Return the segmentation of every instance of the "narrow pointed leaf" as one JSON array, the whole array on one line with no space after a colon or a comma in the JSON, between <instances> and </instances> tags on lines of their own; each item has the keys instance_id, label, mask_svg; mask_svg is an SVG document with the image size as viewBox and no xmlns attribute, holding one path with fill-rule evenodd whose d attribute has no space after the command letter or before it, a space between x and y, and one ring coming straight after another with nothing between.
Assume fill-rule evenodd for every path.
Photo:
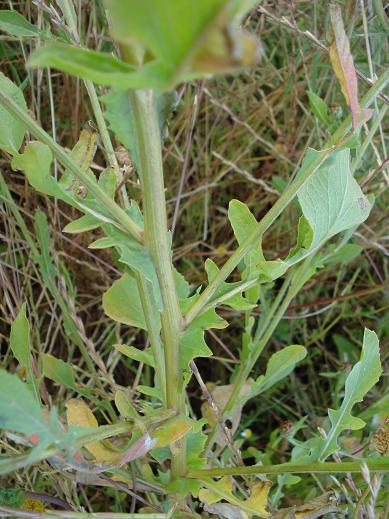
<instances>
[{"instance_id":1,"label":"narrow pointed leaf","mask_svg":"<svg viewBox=\"0 0 389 519\"><path fill-rule=\"evenodd\" d=\"M2 10L0 13L0 30L4 31L13 36L35 37L39 35L39 31L37 27L33 25L23 16L15 10Z\"/></svg>"},{"instance_id":2,"label":"narrow pointed leaf","mask_svg":"<svg viewBox=\"0 0 389 519\"><path fill-rule=\"evenodd\" d=\"M22 124L17 120L4 108L0 105L0 119L1 123L0 128L0 149L12 154L16 153L21 146L25 135L25 130ZM0 73L0 90L12 98L12 99L23 111L27 112L27 106L21 89L18 87L1 72Z\"/></svg>"},{"instance_id":3,"label":"narrow pointed leaf","mask_svg":"<svg viewBox=\"0 0 389 519\"><path fill-rule=\"evenodd\" d=\"M298 363L302 361L307 356L307 350L303 346L295 345L288 346L273 354L270 358L268 362L265 375L262 375L253 383L252 388L254 394L258 394L269 389L290 374Z\"/></svg>"},{"instance_id":4,"label":"narrow pointed leaf","mask_svg":"<svg viewBox=\"0 0 389 519\"><path fill-rule=\"evenodd\" d=\"M92 230L97 228L102 224L97 218L89 214L87 214L73 221L68 224L63 228L63 232L66 232L71 234L75 234Z\"/></svg>"},{"instance_id":5,"label":"narrow pointed leaf","mask_svg":"<svg viewBox=\"0 0 389 519\"><path fill-rule=\"evenodd\" d=\"M32 367L30 347L30 329L29 322L26 316L26 305L24 302L16 318L11 326L10 343L10 347L15 357L22 367L31 369Z\"/></svg>"},{"instance_id":6,"label":"narrow pointed leaf","mask_svg":"<svg viewBox=\"0 0 389 519\"><path fill-rule=\"evenodd\" d=\"M132 346L125 345L119 344L120 345L115 345L115 349L127 357L132 359L138 362L143 363L151 367L155 367L154 357L151 351L147 351L141 350Z\"/></svg>"},{"instance_id":7,"label":"narrow pointed leaf","mask_svg":"<svg viewBox=\"0 0 389 519\"><path fill-rule=\"evenodd\" d=\"M332 122L328 114L328 107L324 101L313 91L309 90L307 93L311 109L313 113L319 120L323 124L328 127L332 124Z\"/></svg>"},{"instance_id":8,"label":"narrow pointed leaf","mask_svg":"<svg viewBox=\"0 0 389 519\"><path fill-rule=\"evenodd\" d=\"M51 355L47 354L41 354L42 366L44 376L60 385L61 386L78 391L78 390L73 369L70 364L60 359L56 358Z\"/></svg>"},{"instance_id":9,"label":"narrow pointed leaf","mask_svg":"<svg viewBox=\"0 0 389 519\"><path fill-rule=\"evenodd\" d=\"M245 204L235 199L230 201L228 212L228 217L238 243L240 246L251 234L255 233L258 223L254 216ZM261 243L258 239L258 243L252 247L252 248L245 257L244 261L248 270L248 276L257 274L257 267L259 263L264 261L264 257L262 251Z\"/></svg>"}]
</instances>

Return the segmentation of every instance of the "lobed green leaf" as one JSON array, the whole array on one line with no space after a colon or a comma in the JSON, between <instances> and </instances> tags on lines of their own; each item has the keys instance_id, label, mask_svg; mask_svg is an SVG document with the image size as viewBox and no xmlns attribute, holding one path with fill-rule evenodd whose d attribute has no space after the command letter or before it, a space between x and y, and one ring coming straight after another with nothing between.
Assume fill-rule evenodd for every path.
<instances>
[{"instance_id":1,"label":"lobed green leaf","mask_svg":"<svg viewBox=\"0 0 389 519\"><path fill-rule=\"evenodd\" d=\"M345 430L349 429L353 430L358 429L364 426L365 422L359 418L353 416L351 412L356 403L361 402L370 389L377 383L382 372L380 358L379 343L377 335L369 329L365 329L364 333L362 349L360 359L353 367L346 380L344 397L341 406L338 410L329 409L329 415L331 427L325 438L321 438L310 456L323 462L329 456L338 450L338 436Z\"/></svg>"},{"instance_id":2,"label":"lobed green leaf","mask_svg":"<svg viewBox=\"0 0 389 519\"><path fill-rule=\"evenodd\" d=\"M11 325L10 342L10 347L15 357L23 368L29 368L32 364L31 360L30 343L30 329L29 322L26 316L26 305L24 302L17 316Z\"/></svg>"}]
</instances>

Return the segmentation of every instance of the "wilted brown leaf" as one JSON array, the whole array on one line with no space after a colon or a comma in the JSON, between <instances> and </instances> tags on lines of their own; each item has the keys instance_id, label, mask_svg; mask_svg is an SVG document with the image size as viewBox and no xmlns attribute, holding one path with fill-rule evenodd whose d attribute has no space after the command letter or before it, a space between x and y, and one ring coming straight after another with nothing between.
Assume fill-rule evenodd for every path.
<instances>
[{"instance_id":1,"label":"wilted brown leaf","mask_svg":"<svg viewBox=\"0 0 389 519\"><path fill-rule=\"evenodd\" d=\"M300 506L294 506L287 508L281 509L271 516L274 519L317 519L331 513L342 512L338 506L338 500L334 492L330 491Z\"/></svg>"},{"instance_id":2,"label":"wilted brown leaf","mask_svg":"<svg viewBox=\"0 0 389 519\"><path fill-rule=\"evenodd\" d=\"M243 386L240 392L239 398L234 408L229 413L224 415L224 420L232 423L229 427L233 436L236 431L240 422L242 410L244 403L244 397L250 393L251 381L247 381ZM234 387L233 383L228 385L218 386L211 387L211 384L208 388L214 401L220 412L222 412L230 398ZM204 402L201 407L203 417L206 418L211 427L216 427L218 421L214 411L208 402ZM215 440L216 443L222 447L227 446L227 441L222 431L219 431Z\"/></svg>"},{"instance_id":3,"label":"wilted brown leaf","mask_svg":"<svg viewBox=\"0 0 389 519\"><path fill-rule=\"evenodd\" d=\"M344 28L340 6L335 4L329 4L331 23L328 34L330 59L335 73L339 81L343 93L347 103L351 109L352 125L354 130L360 126L370 118L373 112L372 110L360 107L358 99L358 85L356 71L354 65L353 58L350 51L350 45Z\"/></svg>"}]
</instances>

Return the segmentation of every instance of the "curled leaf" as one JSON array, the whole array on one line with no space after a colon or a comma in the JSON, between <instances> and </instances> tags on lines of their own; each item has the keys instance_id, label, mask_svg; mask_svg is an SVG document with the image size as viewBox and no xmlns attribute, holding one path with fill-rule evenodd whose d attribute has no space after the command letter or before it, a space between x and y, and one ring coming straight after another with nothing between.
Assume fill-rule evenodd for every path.
<instances>
[{"instance_id":1,"label":"curled leaf","mask_svg":"<svg viewBox=\"0 0 389 519\"><path fill-rule=\"evenodd\" d=\"M157 445L157 439L153 438L147 433L142 436L142 437L135 441L127 451L121 457L118 463L118 466L121 466L129 462L144 456L153 448Z\"/></svg>"}]
</instances>

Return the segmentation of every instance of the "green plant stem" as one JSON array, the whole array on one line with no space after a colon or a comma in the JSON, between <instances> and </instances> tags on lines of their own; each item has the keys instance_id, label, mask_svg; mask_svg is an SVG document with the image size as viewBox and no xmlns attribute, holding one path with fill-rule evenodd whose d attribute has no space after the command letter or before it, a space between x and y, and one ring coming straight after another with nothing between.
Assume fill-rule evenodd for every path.
<instances>
[{"instance_id":1,"label":"green plant stem","mask_svg":"<svg viewBox=\"0 0 389 519\"><path fill-rule=\"evenodd\" d=\"M210 284L206 288L184 317L185 323L187 325L200 314L205 306L212 297L219 287L233 271L251 249L261 238L264 233L289 204L305 182L322 163L330 151L326 153L320 154L305 171L304 174L300 175L289 187L260 221L257 227L249 236L235 251L226 262Z\"/></svg>"},{"instance_id":2,"label":"green plant stem","mask_svg":"<svg viewBox=\"0 0 389 519\"><path fill-rule=\"evenodd\" d=\"M298 294L304 284L308 280L304 277L311 264L312 258L308 257L303 263L293 274L289 288L287 293L283 300L277 298L278 300L278 305L272 308L271 317L268 322L267 325L254 343L249 361L245 363L242 369L243 374L240 378L242 379L241 386L243 385L267 344L281 320L294 297ZM235 403L231 395L230 401L227 404L228 408L232 409ZM240 390L236 393L239 394Z\"/></svg>"},{"instance_id":3,"label":"green plant stem","mask_svg":"<svg viewBox=\"0 0 389 519\"><path fill-rule=\"evenodd\" d=\"M210 477L231 476L263 474L277 474L300 473L326 473L330 474L339 473L360 473L363 465L366 464L370 472L389 472L389 457L378 459L361 459L357 461L349 462L328 462L318 463L296 464L290 463L270 465L259 465L243 467L232 467L190 470L188 471L186 477L194 479L200 479Z\"/></svg>"},{"instance_id":4,"label":"green plant stem","mask_svg":"<svg viewBox=\"0 0 389 519\"><path fill-rule=\"evenodd\" d=\"M34 512L21 509L0 506L0 513L2 517L19 517L33 519L56 519L60 518L67 519L169 519L170 515L163 513L125 513L103 512L94 513L84 512L79 512L56 510L46 510L42 512Z\"/></svg>"},{"instance_id":5,"label":"green plant stem","mask_svg":"<svg viewBox=\"0 0 389 519\"><path fill-rule=\"evenodd\" d=\"M258 327L253 343L250 348L250 354L247 360L239 365L238 372L234 381L234 386L231 395L222 412L223 419L234 408L244 385L253 368L282 318L290 303L300 290L307 280L304 276L313 258L309 257L297 268L290 271L285 279L283 284L276 297L261 327ZM207 446L207 451L210 452L219 427L215 427L215 429L208 439ZM286 297L283 296L287 290Z\"/></svg>"},{"instance_id":6,"label":"green plant stem","mask_svg":"<svg viewBox=\"0 0 389 519\"><path fill-rule=\"evenodd\" d=\"M351 164L351 170L352 174L354 174L364 156L366 151L372 140L388 109L389 109L388 105L383 105L379 113L375 116L373 120L369 131L362 144L357 148L357 152L355 157Z\"/></svg>"},{"instance_id":7,"label":"green plant stem","mask_svg":"<svg viewBox=\"0 0 389 519\"><path fill-rule=\"evenodd\" d=\"M374 9L378 18L379 18L382 27L388 34L389 30L389 19L385 11L384 6L382 2L382 0L373 0Z\"/></svg>"},{"instance_id":8,"label":"green plant stem","mask_svg":"<svg viewBox=\"0 0 389 519\"><path fill-rule=\"evenodd\" d=\"M291 301L306 282L306 272L310 266L312 258L308 256L299 267L287 276L273 304L260 327L258 326L254 339L254 343L250 349L251 353L247 362L241 364L234 382L234 387L230 397L223 411L223 416L233 409L240 394L242 388L250 373L287 309ZM332 140L337 140L342 138L347 129L341 132L339 127L336 133L337 137L332 136L326 145L330 145ZM211 449L216 430L209 438L207 448ZM286 288L291 280L291 284L284 299L282 300ZM307 168L301 177L306 175L311 168ZM386 113L386 106L380 111ZM366 139L369 143L372 136ZM270 212L270 211L259 224L259 226ZM291 186L297 182L298 177Z\"/></svg>"},{"instance_id":9,"label":"green plant stem","mask_svg":"<svg viewBox=\"0 0 389 519\"><path fill-rule=\"evenodd\" d=\"M164 404L166 405L166 379L164 357L162 346L160 338L159 327L153 316L155 313L152 302L152 297L150 287L140 273L135 271L134 276L136 280L140 296L143 311L147 328L148 335L155 363L155 372L157 381L161 391Z\"/></svg>"},{"instance_id":10,"label":"green plant stem","mask_svg":"<svg viewBox=\"0 0 389 519\"><path fill-rule=\"evenodd\" d=\"M98 128L100 136L101 137L108 164L114 169L117 176L118 182L122 182L122 177L115 153L102 111L94 85L91 81L85 79L84 84L87 91ZM128 199L127 193L125 191L125 198ZM122 196L123 199L123 192L121 192Z\"/></svg>"},{"instance_id":11,"label":"green plant stem","mask_svg":"<svg viewBox=\"0 0 389 519\"><path fill-rule=\"evenodd\" d=\"M293 269L290 269L287 274L272 304L263 319L259 319L257 324L257 328L253 340L254 344L260 340L281 303L289 287L293 277Z\"/></svg>"},{"instance_id":12,"label":"green plant stem","mask_svg":"<svg viewBox=\"0 0 389 519\"><path fill-rule=\"evenodd\" d=\"M73 174L102 204L110 212L112 216L132 238L141 243L143 240L143 233L140 227L128 216L126 212L109 197L96 183L92 181L84 171L76 164L65 150L60 146L24 111L4 92L0 92L0 104L8 111L39 141L47 145L59 162Z\"/></svg>"},{"instance_id":13,"label":"green plant stem","mask_svg":"<svg viewBox=\"0 0 389 519\"><path fill-rule=\"evenodd\" d=\"M105 439L125 433L129 433L133 431L134 422L127 421L123 421L110 425L104 425L99 427L93 432L88 433L81 437L75 440L75 445L79 448L90 443L101 441Z\"/></svg>"},{"instance_id":14,"label":"green plant stem","mask_svg":"<svg viewBox=\"0 0 389 519\"><path fill-rule=\"evenodd\" d=\"M129 207L129 200L127 191L125 185L122 184L123 176L120 170L119 166L109 133L104 117L94 84L88 80L84 80L84 84L87 91L98 128L100 136L102 140L103 146L107 161L110 167L112 167L116 175L118 185L121 185L120 190L121 198L125 207Z\"/></svg>"},{"instance_id":15,"label":"green plant stem","mask_svg":"<svg viewBox=\"0 0 389 519\"><path fill-rule=\"evenodd\" d=\"M351 128L351 116L349 116L334 133L325 144L325 148L321 154L317 156L305 170L301 172L284 192L272 207L260 221L257 227L239 247L235 251L230 257L212 281L206 288L184 317L184 322L186 326L202 312L203 308L207 305L219 287L233 271L250 250L261 238L266 231L284 210L297 194L299 190L333 150L337 145L341 144L346 134ZM389 81L389 70L386 70L369 90L362 99L360 104L364 108L368 107L376 98L381 91L385 88Z\"/></svg>"},{"instance_id":16,"label":"green plant stem","mask_svg":"<svg viewBox=\"0 0 389 519\"><path fill-rule=\"evenodd\" d=\"M287 295L282 302L279 298L277 304L271 309L267 327L264 327L263 332L253 344L250 349L250 354L249 359L245 362L240 364L238 373L234 383L234 388L228 401L223 411L223 415L225 415L234 407L242 388L250 373L275 329L279 323L291 300L297 292L289 290Z\"/></svg>"},{"instance_id":17,"label":"green plant stem","mask_svg":"<svg viewBox=\"0 0 389 519\"><path fill-rule=\"evenodd\" d=\"M235 295L239 294L258 284L258 279L254 279L242 282L236 287L230 291L214 299L207 304L203 309L203 313L218 306L224 304L222 303L226 301Z\"/></svg>"},{"instance_id":18,"label":"green plant stem","mask_svg":"<svg viewBox=\"0 0 389 519\"><path fill-rule=\"evenodd\" d=\"M180 359L180 336L182 328L182 322L173 274L171 251L168 234L163 172L161 138L159 127L155 93L149 89L144 91L131 91L129 95L133 113L133 120L135 131L135 143L137 151L139 173L142 181L144 214L145 220L145 244L149 250L157 272L164 307L161 316L165 363L166 381L166 406L180 413L184 412L185 406L183 380ZM178 454L173 459L172 470L173 476L179 476L185 472L185 448L180 448Z\"/></svg>"}]
</instances>

